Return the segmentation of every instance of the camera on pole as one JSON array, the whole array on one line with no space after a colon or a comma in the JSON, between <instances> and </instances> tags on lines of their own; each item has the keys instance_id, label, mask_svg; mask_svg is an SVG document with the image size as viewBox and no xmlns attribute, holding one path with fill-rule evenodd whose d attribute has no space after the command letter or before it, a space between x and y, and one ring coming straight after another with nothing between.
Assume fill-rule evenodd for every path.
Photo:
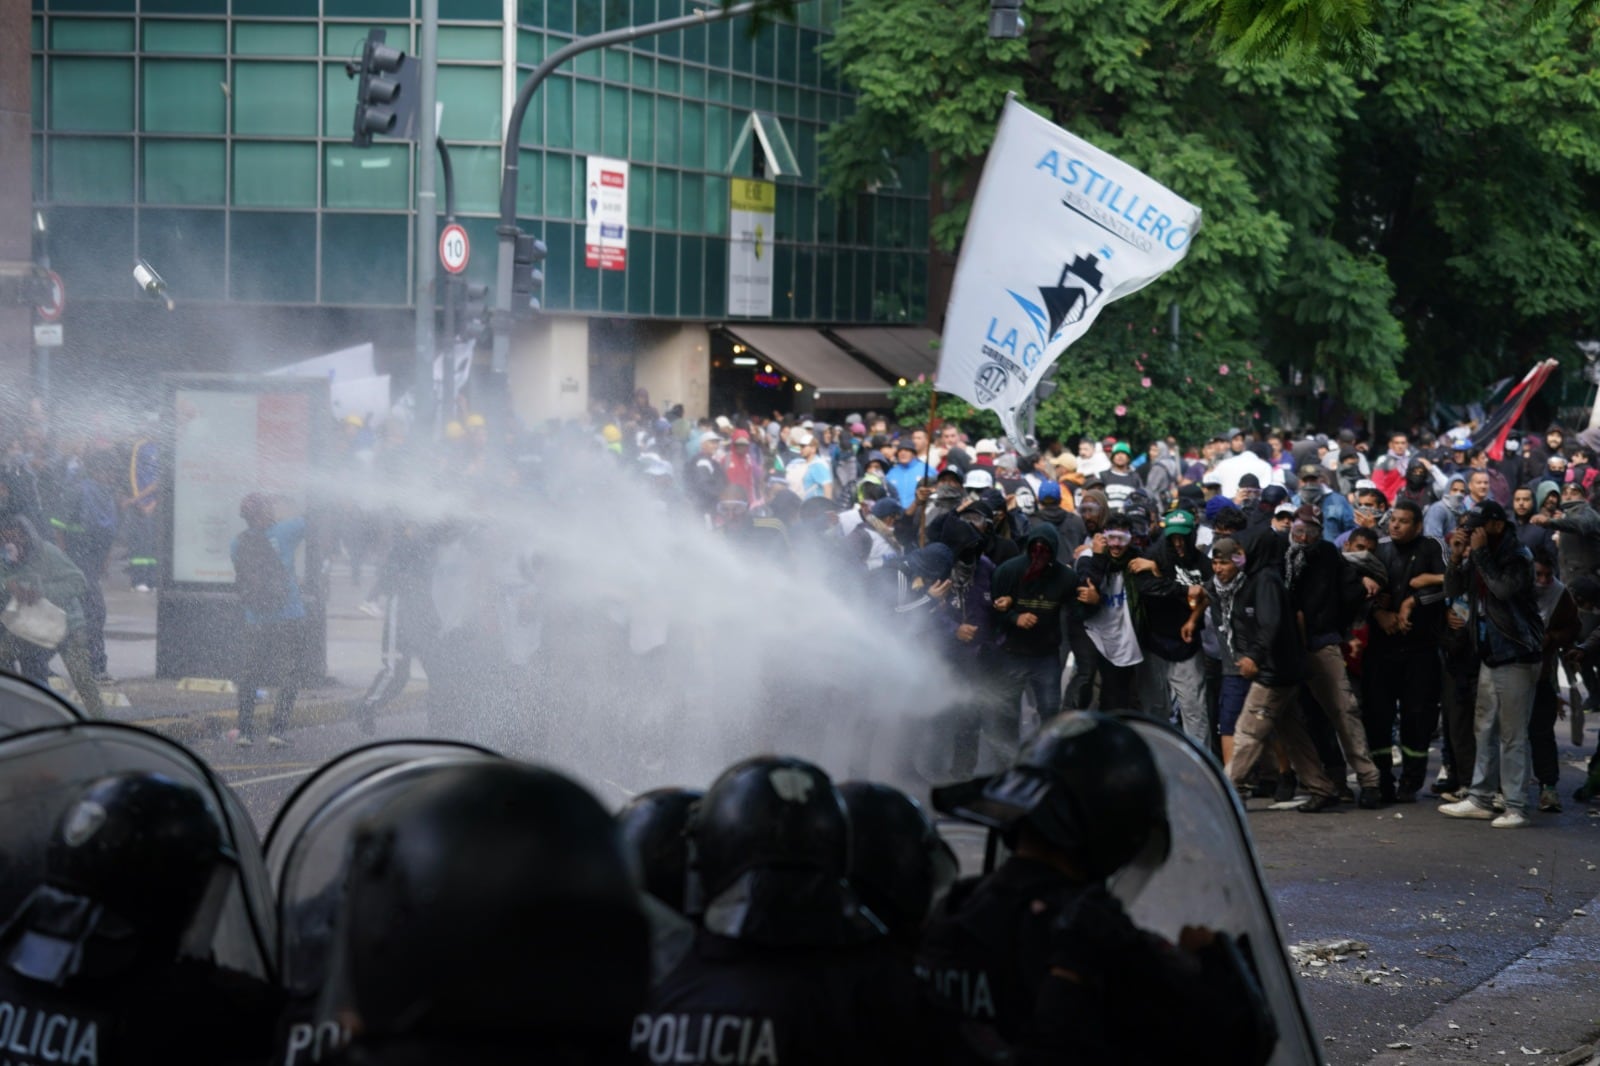
<instances>
[{"instance_id":1,"label":"camera on pole","mask_svg":"<svg viewBox=\"0 0 1600 1066\"><path fill-rule=\"evenodd\" d=\"M541 300L544 288L544 274L540 265L547 257L546 243L527 234L520 234L516 237L512 273L513 308L522 313L537 314L541 309Z\"/></svg>"},{"instance_id":2,"label":"camera on pole","mask_svg":"<svg viewBox=\"0 0 1600 1066\"><path fill-rule=\"evenodd\" d=\"M991 0L989 22L989 37L995 39L1010 39L1019 38L1024 35L1026 24L1022 14L1022 0Z\"/></svg>"},{"instance_id":3,"label":"camera on pole","mask_svg":"<svg viewBox=\"0 0 1600 1066\"><path fill-rule=\"evenodd\" d=\"M363 147L370 146L374 134L408 139L414 136L415 111L418 94L418 73L416 62L399 50L385 45L386 31L373 28L364 43L359 64L354 61L346 63L347 76L359 79L353 126L353 144Z\"/></svg>"}]
</instances>

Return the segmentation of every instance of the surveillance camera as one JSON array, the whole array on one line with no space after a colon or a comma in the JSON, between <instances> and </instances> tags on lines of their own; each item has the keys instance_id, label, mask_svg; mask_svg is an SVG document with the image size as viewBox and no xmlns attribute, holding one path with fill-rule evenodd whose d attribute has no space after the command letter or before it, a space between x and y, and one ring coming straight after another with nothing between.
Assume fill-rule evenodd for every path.
<instances>
[{"instance_id":1,"label":"surveillance camera","mask_svg":"<svg viewBox=\"0 0 1600 1066\"><path fill-rule=\"evenodd\" d=\"M133 270L133 277L142 290L152 297L165 300L168 311L173 310L174 302L167 293L166 283L147 261L139 258Z\"/></svg>"}]
</instances>

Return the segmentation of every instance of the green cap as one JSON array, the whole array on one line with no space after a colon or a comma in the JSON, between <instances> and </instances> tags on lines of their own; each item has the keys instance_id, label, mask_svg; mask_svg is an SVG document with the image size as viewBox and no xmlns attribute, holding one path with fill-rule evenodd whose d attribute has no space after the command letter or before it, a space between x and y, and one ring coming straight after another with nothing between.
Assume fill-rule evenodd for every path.
<instances>
[{"instance_id":1,"label":"green cap","mask_svg":"<svg viewBox=\"0 0 1600 1066\"><path fill-rule=\"evenodd\" d=\"M1193 534L1196 529L1196 520L1194 515L1187 510L1177 509L1166 514L1163 519L1163 530L1166 535L1174 535L1187 536Z\"/></svg>"},{"instance_id":2,"label":"green cap","mask_svg":"<svg viewBox=\"0 0 1600 1066\"><path fill-rule=\"evenodd\" d=\"M1113 454L1120 452L1127 454L1131 454L1131 446L1125 441L1120 441L1115 444L1112 449Z\"/></svg>"}]
</instances>

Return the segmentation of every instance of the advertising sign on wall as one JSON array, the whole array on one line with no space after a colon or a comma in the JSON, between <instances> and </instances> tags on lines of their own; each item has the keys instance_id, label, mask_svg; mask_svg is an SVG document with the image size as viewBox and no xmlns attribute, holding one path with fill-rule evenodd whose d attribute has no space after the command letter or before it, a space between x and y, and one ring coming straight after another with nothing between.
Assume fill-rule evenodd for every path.
<instances>
[{"instance_id":1,"label":"advertising sign on wall","mask_svg":"<svg viewBox=\"0 0 1600 1066\"><path fill-rule=\"evenodd\" d=\"M629 163L625 161L592 156L587 159L585 251L587 267L621 271L626 268Z\"/></svg>"},{"instance_id":2,"label":"advertising sign on wall","mask_svg":"<svg viewBox=\"0 0 1600 1066\"><path fill-rule=\"evenodd\" d=\"M730 256L728 280L728 314L737 316L770 317L772 313L773 279L773 242L776 201L776 185L770 182L735 178L730 183Z\"/></svg>"}]
</instances>

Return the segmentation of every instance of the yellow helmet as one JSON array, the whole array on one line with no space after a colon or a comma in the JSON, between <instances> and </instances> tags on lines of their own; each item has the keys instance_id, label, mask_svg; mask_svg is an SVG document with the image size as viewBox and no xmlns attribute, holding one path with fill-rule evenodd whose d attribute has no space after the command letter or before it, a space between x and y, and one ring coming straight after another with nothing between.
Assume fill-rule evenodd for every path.
<instances>
[{"instance_id":1,"label":"yellow helmet","mask_svg":"<svg viewBox=\"0 0 1600 1066\"><path fill-rule=\"evenodd\" d=\"M465 437L466 431L459 421L452 420L448 422L445 428L445 435L448 440L459 440Z\"/></svg>"},{"instance_id":2,"label":"yellow helmet","mask_svg":"<svg viewBox=\"0 0 1600 1066\"><path fill-rule=\"evenodd\" d=\"M362 417L356 414L349 414L342 420L344 425L359 428L364 428L365 423Z\"/></svg>"},{"instance_id":3,"label":"yellow helmet","mask_svg":"<svg viewBox=\"0 0 1600 1066\"><path fill-rule=\"evenodd\" d=\"M487 424L486 419L480 414L473 413L467 417L465 424L468 429L484 428Z\"/></svg>"},{"instance_id":4,"label":"yellow helmet","mask_svg":"<svg viewBox=\"0 0 1600 1066\"><path fill-rule=\"evenodd\" d=\"M621 430L615 424L607 424L602 431L602 435L607 443L619 443L622 438Z\"/></svg>"}]
</instances>

